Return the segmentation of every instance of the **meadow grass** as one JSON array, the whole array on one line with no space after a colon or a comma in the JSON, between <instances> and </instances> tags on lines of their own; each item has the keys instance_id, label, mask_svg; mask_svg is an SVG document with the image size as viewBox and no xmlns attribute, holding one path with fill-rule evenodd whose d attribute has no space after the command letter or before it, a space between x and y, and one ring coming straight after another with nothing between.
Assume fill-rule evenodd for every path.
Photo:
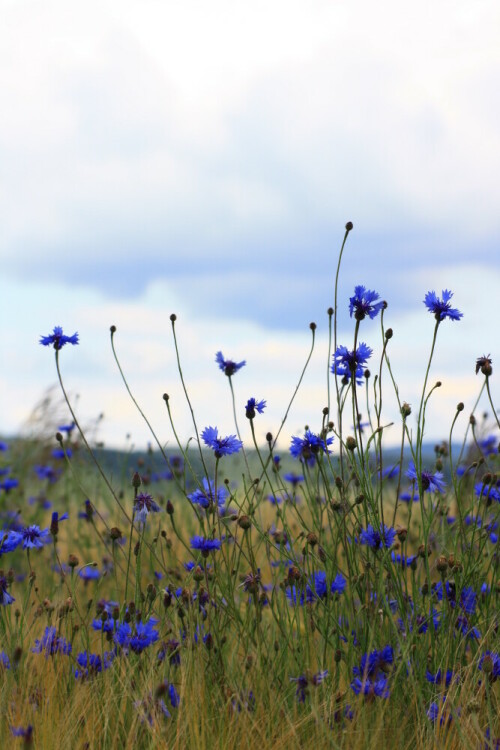
<instances>
[{"instance_id":1,"label":"meadow grass","mask_svg":"<svg viewBox=\"0 0 500 750\"><path fill-rule=\"evenodd\" d=\"M1 443L0 620L0 746L21 744L42 748L354 748L500 748L499 541L500 500L498 419L490 388L492 365L489 355L477 358L478 398L470 416L459 403L447 433L430 458L424 437L427 405L440 383L429 384L432 359L442 326L460 325L461 312L451 306L451 292L428 292L424 302L434 321L420 403L413 408L401 400L389 356L392 331L384 327L385 303L372 291L357 286L348 304L353 321L353 348L337 341L337 289L343 250L352 225L347 225L336 274L334 307L329 309L328 375L323 414L310 416L318 426L291 437L288 455L278 454L277 445L315 344L315 326L311 323L311 348L283 421L261 446L255 441L254 421L262 418L266 404L251 397L244 406L235 395L235 378L244 364L215 355L234 409L235 435L220 435L215 427L198 425L183 374L176 333L176 315L171 316L174 349L193 422L193 438L185 446L178 437L167 393L162 397L177 449L167 451L152 430L155 449L112 470L81 424L65 389L61 370L65 346L78 344L78 335L66 336L59 327L40 341L53 350L67 421L55 435ZM395 451L386 449L381 378L395 392L399 407L401 444ZM366 325L380 325L379 359L361 340ZM118 360L111 326L111 344L125 387L147 423ZM242 444L239 423L247 418L254 442ZM481 397L489 402L489 419L475 416ZM461 414L468 423L461 442L453 437Z\"/></svg>"}]
</instances>

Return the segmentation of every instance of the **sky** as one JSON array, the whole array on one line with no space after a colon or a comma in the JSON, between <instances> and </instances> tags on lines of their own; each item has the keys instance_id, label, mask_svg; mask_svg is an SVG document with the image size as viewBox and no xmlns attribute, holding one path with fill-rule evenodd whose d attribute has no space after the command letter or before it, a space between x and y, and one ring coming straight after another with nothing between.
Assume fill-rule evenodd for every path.
<instances>
[{"instance_id":1,"label":"sky","mask_svg":"<svg viewBox=\"0 0 500 750\"><path fill-rule=\"evenodd\" d=\"M108 446L145 445L151 438L124 389L109 346L109 325L117 325L116 348L136 398L147 412L162 444L174 444L161 394L169 392L178 433L187 441L193 429L177 373L169 316L175 311L183 370L201 430L210 423L227 435L235 432L228 382L215 363L215 352L248 364L234 378L242 435L250 439L243 408L248 397L266 398L268 407L255 426L260 441L269 430L276 434L311 346L310 321L318 323L314 354L283 431L283 447L308 424L317 430L327 401L328 307L333 304L336 263L347 220L355 223L346 245L339 283L339 342L352 348L354 329L347 305L357 283L376 290L388 303L384 321L394 329L390 356L403 400L418 405L435 323L422 302L427 290L451 289L464 319L441 325L430 378L444 384L430 401L427 438L436 441L446 436L458 401L465 401L463 428L482 385L474 373L475 358L491 352L494 370L500 347L496 306L500 281L500 98L494 95L500 75L499 6L495 0L419 2L353 0L244 2L220 0L104 1L0 0L0 306L0 326L6 362L0 372L0 435L26 434L31 410L57 381L53 354L37 343L58 324L69 334L79 331L81 345L60 352L64 381L83 424L90 426L103 413L97 435ZM382 349L379 321L363 321L359 338L374 348L374 372ZM399 442L398 414L389 387L384 407L388 444ZM54 388L52 422L69 416ZM500 394L493 372L492 391L498 403Z\"/></svg>"}]
</instances>

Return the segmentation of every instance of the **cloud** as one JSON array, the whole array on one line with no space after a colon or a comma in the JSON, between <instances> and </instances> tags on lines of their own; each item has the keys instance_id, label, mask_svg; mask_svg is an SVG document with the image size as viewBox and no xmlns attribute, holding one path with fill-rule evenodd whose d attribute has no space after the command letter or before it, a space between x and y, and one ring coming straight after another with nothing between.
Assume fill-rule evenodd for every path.
<instances>
[{"instance_id":1,"label":"cloud","mask_svg":"<svg viewBox=\"0 0 500 750\"><path fill-rule=\"evenodd\" d=\"M473 14L464 3L425 4L412 11L390 1L384 6L391 23L384 23L379 9L359 0L348 5L319 2L306 8L300 3L257 4L251 11L233 3L140 4L128 1L119 7L76 3L70 15L61 2L9 6L0 59L4 117L0 125L0 150L3 167L2 255L4 271L14 278L56 280L121 298L140 297L153 281L192 278L200 308L228 309L220 301L238 298L242 316L272 325L298 328L302 321L293 313L283 314L292 295L302 302L313 287L325 301L346 219L356 223L344 265L349 279L362 268L364 282L382 287L388 273L397 277L436 264L496 263L500 234L495 187L500 164L500 141L496 125L498 109L489 92L500 67L493 22L500 12L487 3L477 3ZM401 307L406 297L403 281L391 287L393 305ZM233 288L235 272L249 278L245 292ZM14 42L22 29L23 46Z\"/></svg>"}]
</instances>

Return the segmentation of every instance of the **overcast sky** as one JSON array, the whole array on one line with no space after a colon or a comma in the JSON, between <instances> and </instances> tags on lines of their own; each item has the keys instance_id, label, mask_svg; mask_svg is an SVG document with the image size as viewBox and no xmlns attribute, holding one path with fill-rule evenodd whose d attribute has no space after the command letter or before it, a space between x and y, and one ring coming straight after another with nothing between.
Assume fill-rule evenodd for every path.
<instances>
[{"instance_id":1,"label":"overcast sky","mask_svg":"<svg viewBox=\"0 0 500 750\"><path fill-rule=\"evenodd\" d=\"M126 397L109 352L109 325L118 325L117 345L134 389L164 441L172 441L160 394L170 392L183 437L192 434L175 369L169 314L176 311L181 351L200 426L215 423L224 434L234 431L227 384L214 363L215 351L249 363L234 380L241 403L251 396L268 399L268 410L259 420L260 435L276 430L308 352L311 320L318 322L318 347L285 431L285 443L307 423L317 427L326 397L327 307L332 304L336 260L346 221L354 221L340 278L339 343L350 344L354 330L346 308L355 283L375 289L390 303L385 318L395 331L391 349L403 398L416 404L432 339L433 321L422 303L426 290L451 288L464 320L442 324L432 378L444 381L432 408L429 440L446 435L458 400L470 411L481 383L474 375L474 358L491 352L494 367L500 356L497 301L500 284L500 98L495 94L500 78L500 5L494 0L419 2L352 0L239 2L235 0L82 2L0 0L0 180L1 324L5 363L0 373L0 433L17 433L38 398L56 381L52 355L36 343L56 325L80 334L81 346L61 352L66 379L84 422L104 412L100 435L108 444L123 445L128 432L138 446L146 445L147 434ZM379 323L365 320L360 337L380 352ZM387 422L396 416L388 398Z\"/></svg>"}]
</instances>

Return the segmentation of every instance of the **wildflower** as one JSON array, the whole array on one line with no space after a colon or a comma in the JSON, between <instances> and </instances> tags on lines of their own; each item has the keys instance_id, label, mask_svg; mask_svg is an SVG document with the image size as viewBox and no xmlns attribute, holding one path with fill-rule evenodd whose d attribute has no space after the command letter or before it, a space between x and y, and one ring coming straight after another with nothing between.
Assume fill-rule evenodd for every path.
<instances>
[{"instance_id":1,"label":"wildflower","mask_svg":"<svg viewBox=\"0 0 500 750\"><path fill-rule=\"evenodd\" d=\"M33 726L29 725L25 728L21 727L17 727L11 726L10 728L13 736L20 737L24 738L24 745L28 746L32 744Z\"/></svg>"},{"instance_id":2,"label":"wildflower","mask_svg":"<svg viewBox=\"0 0 500 750\"><path fill-rule=\"evenodd\" d=\"M197 535L192 537L190 541L190 545L192 549L201 550L203 557L208 557L209 553L212 551L220 550L221 546L221 541L217 539L207 539L203 537Z\"/></svg>"},{"instance_id":3,"label":"wildflower","mask_svg":"<svg viewBox=\"0 0 500 750\"><path fill-rule=\"evenodd\" d=\"M458 309L452 308L449 301L453 295L453 293L447 290L443 290L442 295L442 300L438 298L434 291L429 291L425 296L424 303L428 309L428 311L435 315L436 320L441 321L447 317L453 320L459 320L464 316Z\"/></svg>"},{"instance_id":4,"label":"wildflower","mask_svg":"<svg viewBox=\"0 0 500 750\"><path fill-rule=\"evenodd\" d=\"M55 483L57 480L60 472L56 470L49 466L42 466L38 465L33 468L40 480L47 479L51 483Z\"/></svg>"},{"instance_id":5,"label":"wildflower","mask_svg":"<svg viewBox=\"0 0 500 750\"><path fill-rule=\"evenodd\" d=\"M214 454L216 458L220 458L223 456L239 452L242 447L242 442L233 435L222 438L218 438L218 429L215 427L206 427L202 433L201 436L206 445L214 450Z\"/></svg>"},{"instance_id":6,"label":"wildflower","mask_svg":"<svg viewBox=\"0 0 500 750\"><path fill-rule=\"evenodd\" d=\"M43 529L42 531L38 525L31 525L23 528L21 532L23 549L34 548L41 549L46 544L50 542L49 536L49 529Z\"/></svg>"},{"instance_id":7,"label":"wildflower","mask_svg":"<svg viewBox=\"0 0 500 750\"><path fill-rule=\"evenodd\" d=\"M158 652L158 660L163 661L167 655L168 656L169 662L172 666L180 666L181 662L180 649L180 642L173 638L172 638L162 644Z\"/></svg>"},{"instance_id":8,"label":"wildflower","mask_svg":"<svg viewBox=\"0 0 500 750\"><path fill-rule=\"evenodd\" d=\"M366 677L371 677L378 674L380 672L388 672L392 666L394 661L394 654L392 646L388 645L380 650L374 650L369 653L365 653L361 658L360 667L353 667L353 673L355 676Z\"/></svg>"},{"instance_id":9,"label":"wildflower","mask_svg":"<svg viewBox=\"0 0 500 750\"><path fill-rule=\"evenodd\" d=\"M489 354L488 355L484 355L476 360L475 373L478 374L480 369L483 375L490 376L492 373L492 361Z\"/></svg>"},{"instance_id":10,"label":"wildflower","mask_svg":"<svg viewBox=\"0 0 500 750\"><path fill-rule=\"evenodd\" d=\"M64 459L65 457L70 458L72 457L72 451L70 448L66 448L65 450L57 448L53 450L51 454L53 458L58 459Z\"/></svg>"},{"instance_id":11,"label":"wildflower","mask_svg":"<svg viewBox=\"0 0 500 750\"><path fill-rule=\"evenodd\" d=\"M224 372L226 376L230 377L234 374L246 364L246 361L244 361L237 363L231 360L225 360L221 351L216 353L216 361L218 364L220 369Z\"/></svg>"},{"instance_id":12,"label":"wildflower","mask_svg":"<svg viewBox=\"0 0 500 750\"><path fill-rule=\"evenodd\" d=\"M314 675L307 674L303 674L298 677L291 677L289 681L297 683L296 694L297 700L300 702L305 702L307 692L309 684L316 686L320 685L324 679L328 676L328 670L324 670Z\"/></svg>"},{"instance_id":13,"label":"wildflower","mask_svg":"<svg viewBox=\"0 0 500 750\"><path fill-rule=\"evenodd\" d=\"M500 657L499 653L488 650L482 654L478 664L478 669L488 675L490 680L493 681L500 677Z\"/></svg>"},{"instance_id":14,"label":"wildflower","mask_svg":"<svg viewBox=\"0 0 500 750\"><path fill-rule=\"evenodd\" d=\"M482 482L475 484L475 492L476 496L489 502L493 501L500 502L500 489L493 484L489 485L489 486Z\"/></svg>"},{"instance_id":15,"label":"wildflower","mask_svg":"<svg viewBox=\"0 0 500 750\"><path fill-rule=\"evenodd\" d=\"M247 402L245 409L246 409L246 417L249 419L254 419L256 415L256 411L257 413L262 414L266 406L266 401L264 400L257 402L255 398L250 398Z\"/></svg>"},{"instance_id":16,"label":"wildflower","mask_svg":"<svg viewBox=\"0 0 500 750\"><path fill-rule=\"evenodd\" d=\"M240 712L244 709L250 712L254 712L256 705L256 700L254 694L251 689L246 696L242 691L238 695L234 695L231 699L231 706L234 711Z\"/></svg>"},{"instance_id":17,"label":"wildflower","mask_svg":"<svg viewBox=\"0 0 500 750\"><path fill-rule=\"evenodd\" d=\"M10 661L8 656L4 651L0 652L0 667L2 667L5 669L10 669Z\"/></svg>"},{"instance_id":18,"label":"wildflower","mask_svg":"<svg viewBox=\"0 0 500 750\"><path fill-rule=\"evenodd\" d=\"M0 556L5 553L11 552L18 547L22 540L22 535L18 532L10 530L0 530Z\"/></svg>"},{"instance_id":19,"label":"wildflower","mask_svg":"<svg viewBox=\"0 0 500 750\"><path fill-rule=\"evenodd\" d=\"M448 669L444 672L439 668L435 674L432 674L427 668L426 673L426 680L433 684L439 685L443 685L448 688L453 679L454 675L453 670Z\"/></svg>"},{"instance_id":20,"label":"wildflower","mask_svg":"<svg viewBox=\"0 0 500 750\"><path fill-rule=\"evenodd\" d=\"M78 573L79 577L86 581L95 580L100 578L101 574L97 567L93 565L89 565L82 568Z\"/></svg>"},{"instance_id":21,"label":"wildflower","mask_svg":"<svg viewBox=\"0 0 500 750\"><path fill-rule=\"evenodd\" d=\"M320 452L330 452L327 446L333 443L333 437L327 438L326 443L325 440L317 435L313 434L310 430L306 430L304 438L293 436L290 452L294 458L306 461L311 467L315 463L317 456Z\"/></svg>"},{"instance_id":22,"label":"wildflower","mask_svg":"<svg viewBox=\"0 0 500 750\"><path fill-rule=\"evenodd\" d=\"M474 590L470 587L464 587L461 592L460 599L460 605L465 612L470 615L475 613L476 609L476 604L477 596Z\"/></svg>"},{"instance_id":23,"label":"wildflower","mask_svg":"<svg viewBox=\"0 0 500 750\"><path fill-rule=\"evenodd\" d=\"M397 554L393 551L391 551L391 559L393 563L400 564L403 569L411 566L417 559L418 555L409 555L405 557L404 555Z\"/></svg>"},{"instance_id":24,"label":"wildflower","mask_svg":"<svg viewBox=\"0 0 500 750\"><path fill-rule=\"evenodd\" d=\"M437 471L432 475L429 471L423 470L421 474L421 482L423 491L437 492L441 493L445 491L445 483L443 480L443 474ZM418 481L418 475L414 463L411 461L405 476L414 481Z\"/></svg>"},{"instance_id":25,"label":"wildflower","mask_svg":"<svg viewBox=\"0 0 500 750\"><path fill-rule=\"evenodd\" d=\"M0 440L0 451L3 452L7 451L9 448L8 444L5 442Z\"/></svg>"},{"instance_id":26,"label":"wildflower","mask_svg":"<svg viewBox=\"0 0 500 750\"><path fill-rule=\"evenodd\" d=\"M446 701L446 696L443 696L442 701L442 709L436 701L431 703L427 712L427 715L430 720L435 723L440 716L439 721L440 726L443 726L445 724L449 725L452 721L454 717L453 712L446 713L443 709L445 705ZM456 715L460 715L460 709L457 708Z\"/></svg>"},{"instance_id":27,"label":"wildflower","mask_svg":"<svg viewBox=\"0 0 500 750\"><path fill-rule=\"evenodd\" d=\"M283 475L283 479L291 483L293 488L295 489L299 483L303 482L304 480L304 476L302 475L297 475L294 471Z\"/></svg>"},{"instance_id":28,"label":"wildflower","mask_svg":"<svg viewBox=\"0 0 500 750\"><path fill-rule=\"evenodd\" d=\"M342 376L350 380L354 372L355 374L357 385L362 385L365 366L373 351L367 344L361 342L356 350L348 350L346 346L340 345L332 356L333 362L331 366L331 373Z\"/></svg>"},{"instance_id":29,"label":"wildflower","mask_svg":"<svg viewBox=\"0 0 500 750\"><path fill-rule=\"evenodd\" d=\"M379 294L374 291L368 290L362 285L355 286L354 294L350 299L349 309L351 318L353 315L357 321L363 320L367 315L373 320L384 306L384 301L376 302L379 298Z\"/></svg>"},{"instance_id":30,"label":"wildflower","mask_svg":"<svg viewBox=\"0 0 500 750\"><path fill-rule=\"evenodd\" d=\"M388 681L386 675L380 675L373 679L366 677L362 679L356 677L351 683L351 687L356 695L362 694L370 698L379 697L386 699L390 696L390 691Z\"/></svg>"},{"instance_id":31,"label":"wildflower","mask_svg":"<svg viewBox=\"0 0 500 750\"><path fill-rule=\"evenodd\" d=\"M45 346L53 345L54 349L59 350L68 343L75 345L79 344L78 333L74 333L72 336L64 336L62 327L57 326L53 328L53 333L46 336L41 336L39 343Z\"/></svg>"},{"instance_id":32,"label":"wildflower","mask_svg":"<svg viewBox=\"0 0 500 750\"><path fill-rule=\"evenodd\" d=\"M159 505L155 502L150 494L141 492L137 494L133 508L135 518L141 523L145 525L149 512L158 513L161 509Z\"/></svg>"},{"instance_id":33,"label":"wildflower","mask_svg":"<svg viewBox=\"0 0 500 750\"><path fill-rule=\"evenodd\" d=\"M80 668L75 670L75 678L86 678L94 676L110 667L115 656L114 652L104 652L103 656L96 654L92 654L86 651L85 651L78 654L76 660Z\"/></svg>"},{"instance_id":34,"label":"wildflower","mask_svg":"<svg viewBox=\"0 0 500 750\"><path fill-rule=\"evenodd\" d=\"M363 528L360 536L361 544L371 546L375 551L383 547L390 548L395 540L396 534L396 529L387 527L385 524L381 524L379 529L375 529L370 523L365 531Z\"/></svg>"},{"instance_id":35,"label":"wildflower","mask_svg":"<svg viewBox=\"0 0 500 750\"><path fill-rule=\"evenodd\" d=\"M384 468L381 475L382 479L392 479L398 476L399 474L400 468L398 464L394 465L395 466ZM380 475L380 470L379 472L379 477Z\"/></svg>"},{"instance_id":36,"label":"wildflower","mask_svg":"<svg viewBox=\"0 0 500 750\"><path fill-rule=\"evenodd\" d=\"M215 504L219 507L223 507L228 497L228 493L225 487L218 487L215 494L215 484L212 480L208 480L203 476L203 484L204 490L198 488L188 495L188 498L195 504L199 504L202 508L206 509Z\"/></svg>"},{"instance_id":37,"label":"wildflower","mask_svg":"<svg viewBox=\"0 0 500 750\"><path fill-rule=\"evenodd\" d=\"M11 477L7 477L7 478L1 481L0 482L0 489L2 489L7 493L12 489L13 489L19 486L19 480L15 478Z\"/></svg>"},{"instance_id":38,"label":"wildflower","mask_svg":"<svg viewBox=\"0 0 500 750\"><path fill-rule=\"evenodd\" d=\"M331 585L331 593L336 594L342 594L345 590L347 581L342 574L338 573L333 581Z\"/></svg>"},{"instance_id":39,"label":"wildflower","mask_svg":"<svg viewBox=\"0 0 500 750\"><path fill-rule=\"evenodd\" d=\"M46 627L42 638L35 641L35 646L32 650L33 653L40 653L44 650L46 658L57 653L61 653L67 655L72 651L72 645L63 636L57 636L57 631L55 627Z\"/></svg>"},{"instance_id":40,"label":"wildflower","mask_svg":"<svg viewBox=\"0 0 500 750\"><path fill-rule=\"evenodd\" d=\"M406 491L402 493L401 492L398 498L404 502L418 502L420 498L419 499L419 494L413 490L414 491Z\"/></svg>"},{"instance_id":41,"label":"wildflower","mask_svg":"<svg viewBox=\"0 0 500 750\"><path fill-rule=\"evenodd\" d=\"M0 575L0 604L4 606L9 605L16 600L8 593L7 588L9 584L4 575Z\"/></svg>"},{"instance_id":42,"label":"wildflower","mask_svg":"<svg viewBox=\"0 0 500 750\"><path fill-rule=\"evenodd\" d=\"M75 427L75 423L73 421L71 424L67 425L62 425L58 426L58 431L66 433L68 435L70 435L72 431L73 431Z\"/></svg>"},{"instance_id":43,"label":"wildflower","mask_svg":"<svg viewBox=\"0 0 500 750\"><path fill-rule=\"evenodd\" d=\"M123 648L126 653L130 649L136 653L140 653L159 639L159 634L155 627L159 621L156 617L150 617L148 621L144 622L137 622L133 628L129 623L118 623L114 637L115 642Z\"/></svg>"}]
</instances>

